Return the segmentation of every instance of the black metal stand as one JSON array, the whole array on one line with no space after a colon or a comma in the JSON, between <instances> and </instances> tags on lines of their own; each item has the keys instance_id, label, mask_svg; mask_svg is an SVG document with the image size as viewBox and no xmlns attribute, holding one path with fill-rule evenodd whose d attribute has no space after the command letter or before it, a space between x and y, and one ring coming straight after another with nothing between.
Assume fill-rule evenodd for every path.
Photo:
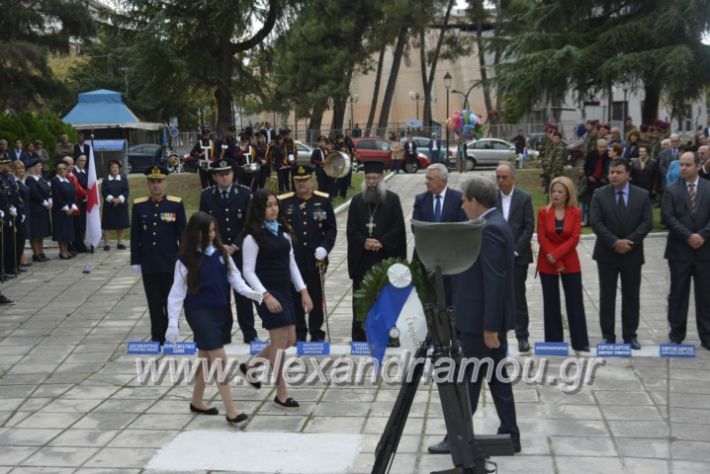
<instances>
[{"instance_id":1,"label":"black metal stand","mask_svg":"<svg viewBox=\"0 0 710 474\"><path fill-rule=\"evenodd\" d=\"M496 470L489 471L486 467L486 458L491 455L513 455L514 451L510 435L495 435L476 438L474 434L472 416L466 378L461 376L461 382L443 383L437 384L448 435L454 467L448 470L432 472L432 474L452 474L456 473L479 474L487 474ZM426 340L415 354L414 359L427 357L429 347L433 341L434 349L431 356L433 364L445 357L455 362L456 372L453 380L459 380L459 376L461 353L455 330L455 308L446 308L442 268L436 267L437 305L425 304L425 314L429 333ZM385 474L391 466L419 384L425 364L417 364L414 368L410 380L403 383L384 431L376 449L372 474Z\"/></svg>"}]
</instances>

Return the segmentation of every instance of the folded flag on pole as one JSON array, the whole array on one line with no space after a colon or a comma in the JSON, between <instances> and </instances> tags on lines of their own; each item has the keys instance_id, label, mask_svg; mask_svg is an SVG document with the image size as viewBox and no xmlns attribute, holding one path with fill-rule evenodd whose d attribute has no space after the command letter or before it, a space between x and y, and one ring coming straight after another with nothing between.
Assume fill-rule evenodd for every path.
<instances>
[{"instance_id":1,"label":"folded flag on pole","mask_svg":"<svg viewBox=\"0 0 710 474\"><path fill-rule=\"evenodd\" d=\"M101 239L102 230L101 227L99 191L98 187L93 141L90 146L90 150L88 160L87 200L86 227L86 239L94 248L97 247Z\"/></svg>"}]
</instances>

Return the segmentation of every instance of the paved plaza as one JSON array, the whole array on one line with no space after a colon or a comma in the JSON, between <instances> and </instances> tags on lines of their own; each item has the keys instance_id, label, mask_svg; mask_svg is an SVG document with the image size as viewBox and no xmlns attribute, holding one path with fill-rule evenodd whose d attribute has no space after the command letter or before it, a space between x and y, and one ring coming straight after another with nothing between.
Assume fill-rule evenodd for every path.
<instances>
[{"instance_id":1,"label":"paved plaza","mask_svg":"<svg viewBox=\"0 0 710 474\"><path fill-rule=\"evenodd\" d=\"M56 250L51 250L48 264L35 264L28 273L2 286L2 292L17 304L0 308L0 473L133 473L185 468L191 472L233 471L255 457L280 456L295 444L303 443L304 454L325 438L355 445L353 465L333 472L370 473L376 446L400 387L381 383L357 385L316 384L292 388L290 394L302 404L299 410L285 414L273 406L274 389L270 384L258 391L236 380L231 389L238 408L251 416L243 430L228 426L223 417L192 415L188 409L192 387L186 384L142 384L137 380L135 357L126 354L127 341L145 340L149 333L149 318L140 276L130 270L128 251L99 252L66 262L56 259ZM593 383L567 395L556 384L532 385L518 383L514 388L523 452L513 457L494 458L500 473L569 473L708 474L710 468L710 353L699 346L692 301L687 342L698 345L696 359L663 359L652 356L609 360L597 370ZM446 430L435 384L420 384L391 472L413 474L451 467L451 457L427 455L425 447L441 439ZM642 287L640 338L641 345L655 345L667 341L666 302L670 278L663 255L665 235L648 237ZM346 264L346 211L338 216L338 238L325 284L332 343L349 343L351 318L351 287ZM584 238L580 245L587 320L592 346L599 341L597 269L591 257L594 238ZM543 338L541 286L531 265L527 286L531 320L531 344ZM408 223L415 194L424 190L424 174L394 176L387 185L401 197ZM477 433L494 433L499 423L489 393L484 390L474 424ZM199 442L233 439L225 458L200 456ZM267 472L310 473L307 467L295 463ZM225 411L213 384L205 392L209 403ZM325 446L318 451L323 458L344 458ZM457 188L466 175L452 174L449 184ZM180 331L183 340L192 337L183 318ZM228 348L230 354L244 353L238 344ZM557 370L562 359L552 358L551 371ZM413 249L413 238L408 228L408 255ZM235 322L234 342L243 340ZM90 274L81 273L87 262L93 268ZM511 331L511 348L516 345Z\"/></svg>"}]
</instances>

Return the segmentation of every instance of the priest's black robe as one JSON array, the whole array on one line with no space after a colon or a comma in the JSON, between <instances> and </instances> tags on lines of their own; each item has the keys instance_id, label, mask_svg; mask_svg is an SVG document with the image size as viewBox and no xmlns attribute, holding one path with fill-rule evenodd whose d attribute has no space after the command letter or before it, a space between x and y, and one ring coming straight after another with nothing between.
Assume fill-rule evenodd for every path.
<instances>
[{"instance_id":1,"label":"priest's black robe","mask_svg":"<svg viewBox=\"0 0 710 474\"><path fill-rule=\"evenodd\" d=\"M387 190L384 202L376 206L366 204L361 194L356 195L352 200L349 210L346 232L348 244L348 274L353 281L353 293L359 288L362 280L369 269L386 258L397 257L406 259L406 237L403 213L398 195ZM352 336L354 341L365 341L364 331L355 318L355 309L353 300L353 325ZM369 237L378 240L384 247L377 252L364 249L365 242ZM374 226L368 226L372 214Z\"/></svg>"}]
</instances>

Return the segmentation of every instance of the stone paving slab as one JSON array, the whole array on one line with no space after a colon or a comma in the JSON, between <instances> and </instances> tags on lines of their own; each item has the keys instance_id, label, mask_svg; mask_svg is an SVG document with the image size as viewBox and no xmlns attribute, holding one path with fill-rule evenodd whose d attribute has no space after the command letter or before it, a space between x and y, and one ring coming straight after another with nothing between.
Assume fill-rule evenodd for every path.
<instances>
[{"instance_id":1,"label":"stone paving slab","mask_svg":"<svg viewBox=\"0 0 710 474\"><path fill-rule=\"evenodd\" d=\"M195 416L187 410L192 386L164 381L158 385L139 385L134 358L125 354L128 340L147 340L149 320L140 276L130 270L127 250L87 254L68 262L55 259L43 265L36 263L23 276L4 285L1 290L18 304L0 309L0 473L68 472L87 473L117 473L160 472L145 469L156 453L182 433L198 430L233 432L222 417ZM649 357L610 359L597 372L592 385L582 386L576 394L564 393L557 384L514 385L523 451L519 456L494 459L501 473L623 472L628 473L710 473L710 353L698 347L698 358L672 360ZM286 414L273 407L274 388L268 384L259 392L234 380L233 397L240 408L251 415L243 432L298 433L348 433L362 435L361 450L349 472L370 473L376 446L397 395L399 386L378 382L355 386L328 384L293 387L291 394L303 404L300 410ZM426 455L426 447L439 440L446 430L435 385L422 382L417 393L392 471L409 474L449 468L450 457ZM645 347L665 342L667 331L665 311L670 276L663 255L665 235L648 237L642 281L640 340ZM347 277L345 226L347 211L337 217L339 232L326 282L326 291L332 343L348 344L351 315L351 284ZM591 257L594 239L586 236L580 243L587 322L592 346L600 340L596 267ZM541 287L531 266L527 280L531 342L543 339ZM406 220L410 219L414 195L424 189L423 174L394 176L387 185L401 196ZM474 423L476 433L494 433L499 424L489 392L484 389ZM692 298L687 342L698 344ZM224 411L215 386L207 386L205 400ZM451 174L450 184L457 188L466 176ZM557 375L561 360L551 360L549 371ZM181 337L190 341L189 329L183 323ZM81 273L86 262L93 268L89 275ZM414 242L408 228L408 255ZM234 341L242 340L235 323ZM240 351L236 346L227 348L231 354Z\"/></svg>"}]
</instances>

